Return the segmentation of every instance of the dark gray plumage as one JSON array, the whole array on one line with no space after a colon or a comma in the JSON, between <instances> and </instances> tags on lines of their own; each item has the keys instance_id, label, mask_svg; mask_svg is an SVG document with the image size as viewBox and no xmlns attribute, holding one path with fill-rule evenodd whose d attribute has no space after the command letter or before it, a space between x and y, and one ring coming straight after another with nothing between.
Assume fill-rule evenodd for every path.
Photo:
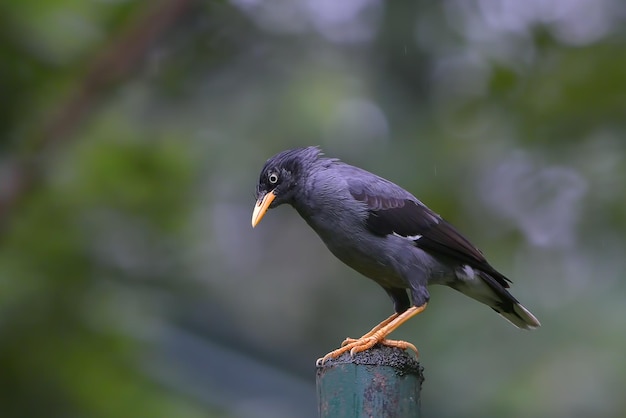
<instances>
[{"instance_id":1,"label":"dark gray plumage","mask_svg":"<svg viewBox=\"0 0 626 418\"><path fill-rule=\"evenodd\" d=\"M331 158L325 158L318 147L307 147L282 152L269 159L262 169L256 191L257 202L252 221L254 227L269 209L284 203L291 204L317 233L333 254L347 265L381 285L393 300L396 314L401 314L412 306L424 307L429 299L428 285L441 284L449 286L489 306L517 327L527 329L538 327L540 322L508 292L508 280L488 263L482 253L453 227L407 191L387 180L361 169ZM385 336L376 335L379 343Z\"/></svg>"}]
</instances>

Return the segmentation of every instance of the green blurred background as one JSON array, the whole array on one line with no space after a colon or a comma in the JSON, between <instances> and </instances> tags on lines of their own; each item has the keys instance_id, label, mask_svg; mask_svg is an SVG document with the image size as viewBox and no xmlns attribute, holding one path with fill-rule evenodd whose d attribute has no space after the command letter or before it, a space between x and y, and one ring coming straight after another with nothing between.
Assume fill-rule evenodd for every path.
<instances>
[{"instance_id":1,"label":"green blurred background","mask_svg":"<svg viewBox=\"0 0 626 418\"><path fill-rule=\"evenodd\" d=\"M319 0L142 1L120 0L11 0L0 3L0 411L1 417L272 417L315 417L314 361L348 336L359 336L393 310L385 292L338 262L290 207L273 210L254 231L250 226L254 187L264 160L282 149L318 143L329 154L391 179L411 191L470 237L513 282L513 293L542 320L542 329L520 332L485 307L449 289L433 288L430 309L394 334L419 346L426 376L422 399L424 417L622 417L626 415L626 186L626 6L620 0L449 0L445 1Z\"/></svg>"}]
</instances>

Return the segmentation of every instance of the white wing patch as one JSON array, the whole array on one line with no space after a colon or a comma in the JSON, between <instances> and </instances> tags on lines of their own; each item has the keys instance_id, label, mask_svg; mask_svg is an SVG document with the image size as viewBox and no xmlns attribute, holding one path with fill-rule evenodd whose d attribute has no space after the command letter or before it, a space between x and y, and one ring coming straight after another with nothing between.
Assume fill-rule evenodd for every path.
<instances>
[{"instance_id":1,"label":"white wing patch","mask_svg":"<svg viewBox=\"0 0 626 418\"><path fill-rule=\"evenodd\" d=\"M401 235L395 232L393 232L393 235L402 238L407 239L412 241L416 241L420 239L423 236L421 235L411 235L407 236Z\"/></svg>"},{"instance_id":2,"label":"white wing patch","mask_svg":"<svg viewBox=\"0 0 626 418\"><path fill-rule=\"evenodd\" d=\"M473 268L468 265L464 265L458 270L457 271L457 277L462 280L467 281L472 281L476 278L476 274Z\"/></svg>"}]
</instances>

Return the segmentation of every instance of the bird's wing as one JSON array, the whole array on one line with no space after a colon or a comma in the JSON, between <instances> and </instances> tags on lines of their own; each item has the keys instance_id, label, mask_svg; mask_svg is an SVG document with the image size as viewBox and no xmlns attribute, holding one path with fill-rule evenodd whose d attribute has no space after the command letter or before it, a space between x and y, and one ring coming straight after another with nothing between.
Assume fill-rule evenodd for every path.
<instances>
[{"instance_id":1,"label":"bird's wing","mask_svg":"<svg viewBox=\"0 0 626 418\"><path fill-rule=\"evenodd\" d=\"M481 270L492 275L499 284L505 287L509 287L506 278L490 266L481 251L473 245L450 224L409 193L395 184L376 176L370 177L359 176L348 182L350 193L354 199L366 204L368 215L366 219L366 227L373 233L380 236L394 235L413 239L416 246L428 252L452 258L470 266Z\"/></svg>"}]
</instances>

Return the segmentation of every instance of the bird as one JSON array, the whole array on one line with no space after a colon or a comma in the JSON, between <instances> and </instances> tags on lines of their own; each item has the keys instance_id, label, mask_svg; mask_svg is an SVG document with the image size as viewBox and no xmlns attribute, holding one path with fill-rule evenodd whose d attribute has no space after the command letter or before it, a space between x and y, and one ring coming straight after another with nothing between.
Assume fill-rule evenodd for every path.
<instances>
[{"instance_id":1,"label":"bird","mask_svg":"<svg viewBox=\"0 0 626 418\"><path fill-rule=\"evenodd\" d=\"M283 204L291 205L322 240L332 254L348 266L380 285L393 301L394 313L358 339L346 338L340 346L317 361L318 366L347 352L352 355L369 349L378 344L412 350L419 356L417 348L411 342L388 339L388 335L409 319L423 312L430 301L429 285L446 285L488 306L519 329L533 329L541 326L537 318L508 291L510 280L489 264L482 252L449 223L406 190L392 182L365 170L348 164L339 159L327 157L317 145L283 151L268 159L262 168L255 191L256 202L253 209L252 228L256 227L269 210Z\"/></svg>"}]
</instances>

